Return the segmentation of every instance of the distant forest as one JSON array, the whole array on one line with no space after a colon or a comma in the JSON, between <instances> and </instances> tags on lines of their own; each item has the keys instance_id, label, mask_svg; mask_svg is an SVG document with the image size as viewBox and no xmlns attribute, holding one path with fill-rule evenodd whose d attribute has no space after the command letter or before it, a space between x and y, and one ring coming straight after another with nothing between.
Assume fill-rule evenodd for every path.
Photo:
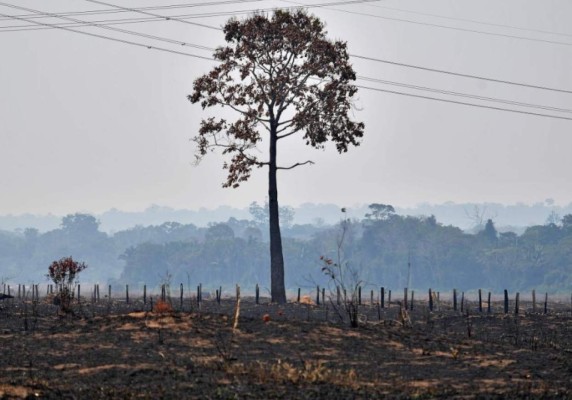
<instances>
[{"instance_id":1,"label":"distant forest","mask_svg":"<svg viewBox=\"0 0 572 400\"><path fill-rule=\"evenodd\" d=\"M325 285L327 281L321 270L321 256L338 260L338 249L343 265L353 269L366 284L397 289L408 285L408 277L412 289L460 290L467 291L480 288L497 292L536 289L553 293L569 293L572 288L572 214L550 218L542 225L529 226L522 233L498 232L493 219L488 218L469 233L457 227L442 224L433 216L401 216L389 205L371 204L363 216L351 218L339 211L339 223L326 224L319 220L312 224L294 224L294 210L286 207L281 210L287 286L292 291L299 287L309 288L316 284ZM89 268L82 272L81 282L140 285L144 283L152 288L164 283L194 287L200 283L211 290L220 285L230 289L236 282L249 289L258 283L265 289L269 281L269 260L267 214L264 206L253 203L250 208L250 219L229 218L226 222L211 223L204 227L173 222L147 226L137 226L110 234L101 231L99 221L90 214L74 214L63 217L59 228L42 233L32 227L18 232L0 231L0 278L3 283L47 283L47 268L52 261L68 256L87 263Z\"/></svg>"}]
</instances>

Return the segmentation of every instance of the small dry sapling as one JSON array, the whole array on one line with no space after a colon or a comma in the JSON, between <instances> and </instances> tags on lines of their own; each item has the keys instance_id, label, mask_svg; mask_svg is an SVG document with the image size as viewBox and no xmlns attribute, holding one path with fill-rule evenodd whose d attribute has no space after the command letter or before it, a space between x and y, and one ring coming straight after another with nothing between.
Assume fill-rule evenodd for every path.
<instances>
[{"instance_id":1,"label":"small dry sapling","mask_svg":"<svg viewBox=\"0 0 572 400\"><path fill-rule=\"evenodd\" d=\"M49 268L48 278L52 280L59 289L54 300L55 304L59 304L60 311L67 313L71 312L71 303L74 297L75 288L78 282L78 274L88 267L84 262L77 262L71 257L64 257L57 261L53 261Z\"/></svg>"},{"instance_id":2,"label":"small dry sapling","mask_svg":"<svg viewBox=\"0 0 572 400\"><path fill-rule=\"evenodd\" d=\"M337 241L337 249L336 260L323 256L320 257L322 265L321 271L329 278L329 300L340 319L344 320L346 315L349 319L350 327L357 328L359 324L359 315L358 311L359 301L359 289L363 283L359 276L358 271L351 267L348 261L345 261L343 255L343 246L349 227L349 220L345 219L341 223L341 233ZM346 209L341 209L344 214Z\"/></svg>"}]
</instances>

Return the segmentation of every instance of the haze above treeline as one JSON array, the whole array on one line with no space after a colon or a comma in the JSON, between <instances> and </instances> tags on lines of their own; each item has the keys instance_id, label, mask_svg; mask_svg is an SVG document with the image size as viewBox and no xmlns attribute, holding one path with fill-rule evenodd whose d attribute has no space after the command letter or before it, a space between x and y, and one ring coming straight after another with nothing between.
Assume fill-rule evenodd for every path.
<instances>
[{"instance_id":1,"label":"haze above treeline","mask_svg":"<svg viewBox=\"0 0 572 400\"><path fill-rule=\"evenodd\" d=\"M531 204L520 203L512 204L488 203L460 203L448 202L440 204L421 203L414 207L401 207L394 205L396 213L403 216L435 216L440 223L457 227L469 232L489 219L493 220L499 231L523 232L526 227L545 224L567 214L572 214L572 203L565 205L557 205L553 199L549 199ZM165 222L175 222L203 227L211 223L226 222L229 218L244 219L252 219L248 207L241 208L228 206L220 206L216 208L178 209L166 206L153 205L141 211L127 211L111 209L102 213L94 213L83 210L70 210L69 215L78 212L95 216L100 223L100 230L109 234L137 226L159 225ZM361 219L368 211L368 205L376 201L357 205L304 203L297 207L290 207L294 211L293 224L335 224L340 221L342 207L347 208L347 217ZM21 231L27 228L34 228L43 233L60 227L63 215L26 213L18 215L9 214L0 216L0 231Z\"/></svg>"}]
</instances>

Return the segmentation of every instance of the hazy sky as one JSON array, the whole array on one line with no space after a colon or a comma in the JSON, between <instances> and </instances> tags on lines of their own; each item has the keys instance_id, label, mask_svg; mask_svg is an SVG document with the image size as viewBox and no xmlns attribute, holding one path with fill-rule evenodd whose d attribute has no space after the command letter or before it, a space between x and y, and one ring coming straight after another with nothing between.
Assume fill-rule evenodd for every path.
<instances>
[{"instance_id":1,"label":"hazy sky","mask_svg":"<svg viewBox=\"0 0 572 400\"><path fill-rule=\"evenodd\" d=\"M194 79L212 68L214 62L162 52L55 29L6 31L5 26L30 25L30 22L0 20L0 214L100 212L113 207L124 210L141 210L153 204L182 208L214 207L224 204L241 207L255 200L263 203L266 193L266 170L258 170L250 181L237 190L221 188L225 176L220 155L212 155L197 167L192 165L194 148L190 138L196 134L201 118L214 114L186 101ZM553 197L559 205L572 202L571 168L572 121L492 110L361 89L354 118L366 122L363 144L340 157L333 148L318 152L293 140L282 142L278 157L285 162L315 160L315 165L279 173L279 193L281 204L297 205L305 202L345 204L381 202L404 207L423 202L534 202ZM324 8L311 10L326 22L330 37L347 41L352 54L449 71L572 91L572 1L490 0L389 0L333 7L351 14ZM359 76L498 99L571 110L564 112L499 103L358 80L359 85L475 104L572 118L572 93L562 93L465 78L354 58L353 63ZM120 28L210 47L224 44L222 32L172 21L114 25ZM111 8L81 0L20 0L9 3L50 13ZM261 0L246 3L151 11L165 15L176 15L290 6L290 2ZM208 57L210 52L91 27L82 27L84 31ZM108 1L128 8L183 3L152 0ZM98 20L144 17L133 12L101 15L79 15L72 18ZM221 27L229 16L203 17L189 20ZM24 15L31 13L0 5L1 14ZM53 18L34 20L49 24L66 22Z\"/></svg>"}]
</instances>

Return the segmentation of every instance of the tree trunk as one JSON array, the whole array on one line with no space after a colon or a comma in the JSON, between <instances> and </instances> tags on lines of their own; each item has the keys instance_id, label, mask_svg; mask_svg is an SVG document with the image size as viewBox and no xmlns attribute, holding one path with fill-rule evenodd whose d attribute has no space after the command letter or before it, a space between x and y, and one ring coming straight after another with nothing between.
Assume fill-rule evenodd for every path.
<instances>
[{"instance_id":1,"label":"tree trunk","mask_svg":"<svg viewBox=\"0 0 572 400\"><path fill-rule=\"evenodd\" d=\"M271 271L271 301L281 304L286 303L286 298L284 278L284 263L279 218L278 192L277 187L277 162L276 158L277 152L277 139L276 126L271 126L270 143L269 172L269 220Z\"/></svg>"}]
</instances>

